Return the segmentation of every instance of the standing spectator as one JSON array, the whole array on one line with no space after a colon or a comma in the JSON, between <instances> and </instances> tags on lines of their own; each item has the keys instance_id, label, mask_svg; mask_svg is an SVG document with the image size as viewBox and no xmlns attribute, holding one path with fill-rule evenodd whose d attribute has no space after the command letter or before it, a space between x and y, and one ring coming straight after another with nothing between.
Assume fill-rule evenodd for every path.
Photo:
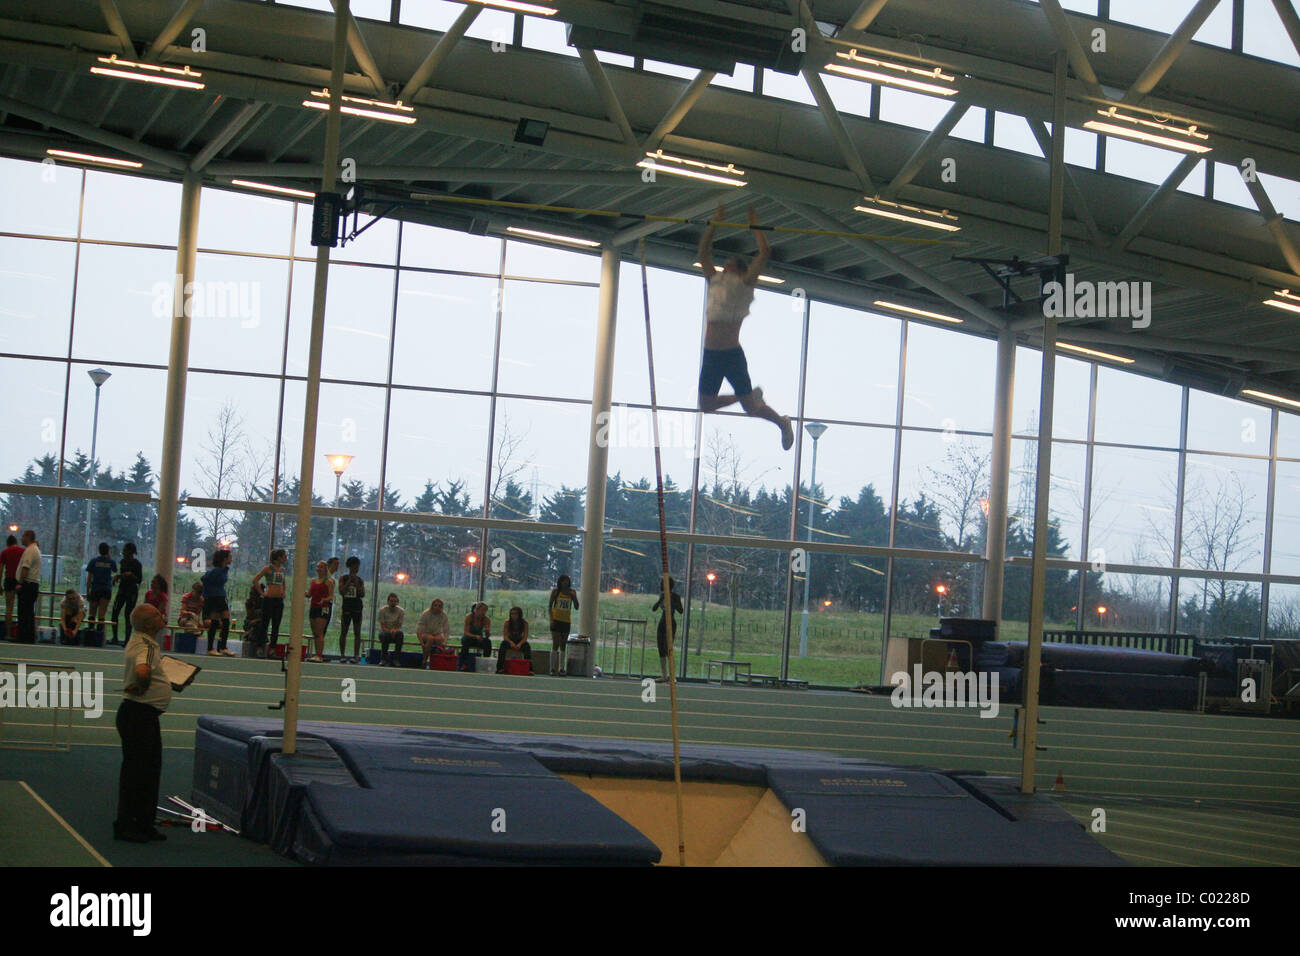
<instances>
[{"instance_id":1,"label":"standing spectator","mask_svg":"<svg viewBox=\"0 0 1300 956\"><path fill-rule=\"evenodd\" d=\"M340 657L356 664L360 658L360 629L364 603L365 589L364 581L358 573L361 561L355 556L350 556L345 563L349 573L338 580L338 586L342 599L341 629L340 638ZM354 632L353 651L351 658L347 658L346 641L349 624L352 624Z\"/></svg>"},{"instance_id":2,"label":"standing spectator","mask_svg":"<svg viewBox=\"0 0 1300 956\"><path fill-rule=\"evenodd\" d=\"M137 558L137 548L133 542L125 542L122 550L123 556L118 568L119 572L116 579L118 590L114 600L111 615L113 638L111 643L118 644L118 617L124 610L126 638L129 642L132 632L131 615L138 600L138 591L143 579L143 566Z\"/></svg>"},{"instance_id":3,"label":"standing spectator","mask_svg":"<svg viewBox=\"0 0 1300 956\"><path fill-rule=\"evenodd\" d=\"M195 580L190 590L181 598L178 627L187 632L198 634L205 628L203 613L203 584L201 580Z\"/></svg>"},{"instance_id":4,"label":"standing spectator","mask_svg":"<svg viewBox=\"0 0 1300 956\"><path fill-rule=\"evenodd\" d=\"M334 599L337 592L337 574L340 565L339 558L335 556L328 559L327 564L327 572L330 584L328 599L322 606L323 610L324 629L326 633L332 620L332 615Z\"/></svg>"},{"instance_id":5,"label":"standing spectator","mask_svg":"<svg viewBox=\"0 0 1300 956\"><path fill-rule=\"evenodd\" d=\"M661 679L669 680L669 655L668 614L666 610L661 615L658 627L657 638L658 650L661 666ZM675 580L669 577L669 590L671 597L671 609L673 616L674 636L676 633L676 615L683 612L683 605L681 597L675 590ZM652 613L662 608L663 602L662 591L659 598L651 609Z\"/></svg>"},{"instance_id":6,"label":"standing spectator","mask_svg":"<svg viewBox=\"0 0 1300 956\"><path fill-rule=\"evenodd\" d=\"M399 606L398 594L390 593L385 604L378 613L378 623L382 650L380 666L396 666L397 656L401 654L404 638L402 629L405 610ZM395 644L394 657L390 657L389 644Z\"/></svg>"},{"instance_id":7,"label":"standing spectator","mask_svg":"<svg viewBox=\"0 0 1300 956\"><path fill-rule=\"evenodd\" d=\"M78 592L74 589L68 589L62 602L60 613L63 638L62 642L66 644L79 644L78 635L85 616L85 606Z\"/></svg>"},{"instance_id":8,"label":"standing spectator","mask_svg":"<svg viewBox=\"0 0 1300 956\"><path fill-rule=\"evenodd\" d=\"M167 581L161 574L155 574L151 581L150 587L145 596L145 602L159 610L165 623L168 617L169 609L169 593Z\"/></svg>"},{"instance_id":9,"label":"standing spectator","mask_svg":"<svg viewBox=\"0 0 1300 956\"><path fill-rule=\"evenodd\" d=\"M141 843L167 839L154 825L162 765L162 748L159 717L169 707L172 689L161 668L161 652L156 636L167 622L155 607L143 604L132 613L133 634L125 649L125 684L122 701L116 714L116 727L120 735L123 759L120 773L117 815L113 825L115 839Z\"/></svg>"},{"instance_id":10,"label":"standing spectator","mask_svg":"<svg viewBox=\"0 0 1300 956\"><path fill-rule=\"evenodd\" d=\"M213 566L202 576L203 616L208 626L207 652L208 656L235 656L227 647L230 625L230 616L226 590L231 554L229 550L222 549L213 553ZM217 639L218 628L220 632L219 643L214 650L214 643Z\"/></svg>"},{"instance_id":11,"label":"standing spectator","mask_svg":"<svg viewBox=\"0 0 1300 956\"><path fill-rule=\"evenodd\" d=\"M567 641L571 628L572 611L579 609L578 598L572 587L569 576L563 574L558 578L556 587L551 592L548 604L548 614L552 643L550 670L551 676L562 676L564 672L564 658Z\"/></svg>"},{"instance_id":12,"label":"standing spectator","mask_svg":"<svg viewBox=\"0 0 1300 956\"><path fill-rule=\"evenodd\" d=\"M284 568L288 558L285 549L275 549L270 554L268 563L254 577L252 583L256 588L261 580L265 578L265 584L261 585L263 619L269 630L269 654L278 643L279 630L283 615L286 592L286 582Z\"/></svg>"},{"instance_id":13,"label":"standing spectator","mask_svg":"<svg viewBox=\"0 0 1300 956\"><path fill-rule=\"evenodd\" d=\"M422 666L429 667L432 653L445 651L450 632L450 624L448 616L444 613L442 600L434 598L429 607L420 617L417 624L417 635L422 648L423 655Z\"/></svg>"},{"instance_id":14,"label":"standing spectator","mask_svg":"<svg viewBox=\"0 0 1300 956\"><path fill-rule=\"evenodd\" d=\"M323 654L327 621L326 610L331 602L334 583L328 572L328 563L320 560L316 565L317 576L309 585L307 596L310 601L309 617L315 644L315 655L309 659L314 662L323 662Z\"/></svg>"},{"instance_id":15,"label":"standing spectator","mask_svg":"<svg viewBox=\"0 0 1300 956\"><path fill-rule=\"evenodd\" d=\"M18 592L18 642L32 644L36 642L36 628L35 607L38 598L42 559L34 531L28 529L23 532L21 540L24 550L17 569Z\"/></svg>"},{"instance_id":16,"label":"standing spectator","mask_svg":"<svg viewBox=\"0 0 1300 956\"><path fill-rule=\"evenodd\" d=\"M86 568L86 591L89 608L89 627L94 628L102 628L106 620L112 593L113 582L118 570L116 562L111 559L109 545L103 542L98 545L98 555L89 562Z\"/></svg>"},{"instance_id":17,"label":"standing spectator","mask_svg":"<svg viewBox=\"0 0 1300 956\"><path fill-rule=\"evenodd\" d=\"M482 658L491 659L492 647L490 637L490 621L487 615L487 604L480 602L473 605L471 610L464 620L461 651L458 665L461 670L468 670L468 659L472 650L478 650Z\"/></svg>"},{"instance_id":18,"label":"standing spectator","mask_svg":"<svg viewBox=\"0 0 1300 956\"><path fill-rule=\"evenodd\" d=\"M18 591L17 568L25 549L18 544L18 539L11 533L7 539L7 546L0 554L0 572L3 576L3 586L5 606L4 637L11 641L16 640L15 621L14 617Z\"/></svg>"},{"instance_id":19,"label":"standing spectator","mask_svg":"<svg viewBox=\"0 0 1300 956\"><path fill-rule=\"evenodd\" d=\"M517 653L530 663L531 674L531 646L528 640L529 634L529 626L520 607L516 606L510 609L502 634L502 642L498 651L497 673L504 672L507 653Z\"/></svg>"}]
</instances>

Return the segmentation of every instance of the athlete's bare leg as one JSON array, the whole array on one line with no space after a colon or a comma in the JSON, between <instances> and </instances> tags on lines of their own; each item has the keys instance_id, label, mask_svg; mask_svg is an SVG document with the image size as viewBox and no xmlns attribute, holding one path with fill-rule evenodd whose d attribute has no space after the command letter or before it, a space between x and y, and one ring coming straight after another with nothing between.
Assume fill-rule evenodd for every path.
<instances>
[{"instance_id":1,"label":"athlete's bare leg","mask_svg":"<svg viewBox=\"0 0 1300 956\"><path fill-rule=\"evenodd\" d=\"M762 418L776 424L782 433L782 445L784 450L789 450L793 444L793 429L789 418L778 413L764 401L762 390L757 388L739 400L747 415Z\"/></svg>"},{"instance_id":2,"label":"athlete's bare leg","mask_svg":"<svg viewBox=\"0 0 1300 956\"><path fill-rule=\"evenodd\" d=\"M701 411L707 413L712 412L736 403L743 400L732 394L727 395L708 396L702 395L699 396L699 407Z\"/></svg>"}]
</instances>

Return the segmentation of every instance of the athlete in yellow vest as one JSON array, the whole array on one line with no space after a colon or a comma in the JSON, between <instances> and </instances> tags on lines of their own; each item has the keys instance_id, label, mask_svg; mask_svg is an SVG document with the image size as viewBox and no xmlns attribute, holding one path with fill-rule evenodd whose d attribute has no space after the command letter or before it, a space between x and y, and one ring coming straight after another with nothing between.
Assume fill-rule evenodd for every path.
<instances>
[{"instance_id":1,"label":"athlete in yellow vest","mask_svg":"<svg viewBox=\"0 0 1300 956\"><path fill-rule=\"evenodd\" d=\"M571 630L572 612L580 607L578 598L567 575L561 575L558 579L556 587L551 592L548 604L548 613L552 643L552 650L550 660L550 675L555 676L564 676L564 657L567 639Z\"/></svg>"}]
</instances>

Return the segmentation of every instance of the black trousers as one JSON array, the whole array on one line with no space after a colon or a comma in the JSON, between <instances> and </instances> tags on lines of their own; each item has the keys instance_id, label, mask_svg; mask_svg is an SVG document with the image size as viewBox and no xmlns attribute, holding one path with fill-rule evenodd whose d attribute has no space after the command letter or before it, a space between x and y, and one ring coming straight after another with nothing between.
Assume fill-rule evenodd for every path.
<instances>
[{"instance_id":1,"label":"black trousers","mask_svg":"<svg viewBox=\"0 0 1300 956\"><path fill-rule=\"evenodd\" d=\"M17 632L18 643L36 644L36 625L35 608L39 595L39 582L28 582L21 583L18 589Z\"/></svg>"},{"instance_id":2,"label":"black trousers","mask_svg":"<svg viewBox=\"0 0 1300 956\"><path fill-rule=\"evenodd\" d=\"M269 634L269 644L274 645L278 644L279 631L284 611L284 598L263 598L262 612Z\"/></svg>"},{"instance_id":3,"label":"black trousers","mask_svg":"<svg viewBox=\"0 0 1300 956\"><path fill-rule=\"evenodd\" d=\"M123 699L116 715L116 726L120 736L123 756L119 780L118 808L115 822L119 828L148 832L153 829L159 794L162 763L162 748L160 728L160 712L150 705Z\"/></svg>"},{"instance_id":4,"label":"black trousers","mask_svg":"<svg viewBox=\"0 0 1300 956\"><path fill-rule=\"evenodd\" d=\"M397 655L401 654L404 641L404 631L388 632L380 630L379 634L382 650L381 663L387 663L391 660L397 660ZM395 648L390 659L389 644L394 644Z\"/></svg>"},{"instance_id":5,"label":"black trousers","mask_svg":"<svg viewBox=\"0 0 1300 956\"><path fill-rule=\"evenodd\" d=\"M113 631L113 640L117 641L118 631L118 617L125 609L125 631L126 641L130 640L133 630L131 615L138 601L138 589L129 589L119 588L112 607L111 616Z\"/></svg>"},{"instance_id":6,"label":"black trousers","mask_svg":"<svg viewBox=\"0 0 1300 956\"><path fill-rule=\"evenodd\" d=\"M461 668L466 668L471 649L478 649L482 652L481 656L491 658L492 646L490 638L470 635L463 635L458 664Z\"/></svg>"}]
</instances>

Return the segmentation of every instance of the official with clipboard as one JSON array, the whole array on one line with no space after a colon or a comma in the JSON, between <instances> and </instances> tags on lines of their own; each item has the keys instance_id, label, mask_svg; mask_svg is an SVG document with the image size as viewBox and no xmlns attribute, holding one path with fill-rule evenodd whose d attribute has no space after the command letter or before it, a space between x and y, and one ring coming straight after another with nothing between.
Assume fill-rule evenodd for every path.
<instances>
[{"instance_id":1,"label":"official with clipboard","mask_svg":"<svg viewBox=\"0 0 1300 956\"><path fill-rule=\"evenodd\" d=\"M146 604L136 607L131 616L133 633L125 648L125 682L122 701L116 714L116 727L120 735L123 757L119 782L118 811L113 827L115 839L141 843L165 840L166 836L154 827L162 764L160 717L169 707L174 686L167 672L157 635L167 625L164 618L155 606Z\"/></svg>"}]
</instances>

